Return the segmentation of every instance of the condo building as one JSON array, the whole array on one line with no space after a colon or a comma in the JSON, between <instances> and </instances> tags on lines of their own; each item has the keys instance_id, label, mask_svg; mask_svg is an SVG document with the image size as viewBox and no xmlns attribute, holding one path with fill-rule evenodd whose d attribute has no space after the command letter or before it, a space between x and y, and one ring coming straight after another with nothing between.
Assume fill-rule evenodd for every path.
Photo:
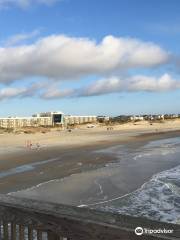
<instances>
[{"instance_id":1,"label":"condo building","mask_svg":"<svg viewBox=\"0 0 180 240\"><path fill-rule=\"evenodd\" d=\"M96 116L80 116L64 115L64 113L60 112L43 112L45 113L41 113L37 114L31 116L33 117L12 117L0 118L0 128L6 128L10 129L28 127L39 127L41 126L45 127L62 126L66 127L69 125L81 124L90 123L94 123L98 120Z\"/></svg>"}]
</instances>

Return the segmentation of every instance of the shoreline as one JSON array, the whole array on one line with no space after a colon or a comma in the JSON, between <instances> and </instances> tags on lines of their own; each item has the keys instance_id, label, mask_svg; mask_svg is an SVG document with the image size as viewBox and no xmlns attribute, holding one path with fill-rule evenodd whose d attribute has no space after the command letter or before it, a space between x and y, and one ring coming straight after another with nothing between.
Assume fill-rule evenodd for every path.
<instances>
[{"instance_id":1,"label":"shoreline","mask_svg":"<svg viewBox=\"0 0 180 240\"><path fill-rule=\"evenodd\" d=\"M42 183L55 179L61 179L78 173L91 171L103 167L109 163L115 162L117 159L116 155L111 156L104 153L98 154L95 153L96 150L104 149L118 145L128 145L134 148L136 148L152 140L175 137L180 136L180 130L164 132L151 132L145 133L141 131L132 132L130 131L123 133L115 130L110 133L111 138L106 139L108 132L103 132L103 137L92 144L92 142L81 145L71 144L64 146L61 145L57 146L51 146L38 150L29 151L25 150L0 156L1 168L1 172L5 172L20 167L30 168L30 170L11 175L0 179L0 193L7 193L17 191L35 186ZM58 158L57 160L50 163L42 163L53 158ZM38 163L40 164L33 169L31 169L32 165ZM114 135L114 140L112 140Z\"/></svg>"}]
</instances>

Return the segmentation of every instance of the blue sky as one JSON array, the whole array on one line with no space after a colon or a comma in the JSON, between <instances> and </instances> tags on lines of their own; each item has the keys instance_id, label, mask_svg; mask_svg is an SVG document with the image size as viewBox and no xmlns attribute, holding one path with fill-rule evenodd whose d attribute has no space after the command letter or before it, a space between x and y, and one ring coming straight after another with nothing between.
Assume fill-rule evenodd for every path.
<instances>
[{"instance_id":1,"label":"blue sky","mask_svg":"<svg viewBox=\"0 0 180 240\"><path fill-rule=\"evenodd\" d=\"M35 112L59 110L69 114L100 114L110 115L156 113L179 113L180 87L179 73L180 69L180 0L153 0L149 1L137 0L53 0L0 0L0 107L0 116L19 115L30 115Z\"/></svg>"}]
</instances>

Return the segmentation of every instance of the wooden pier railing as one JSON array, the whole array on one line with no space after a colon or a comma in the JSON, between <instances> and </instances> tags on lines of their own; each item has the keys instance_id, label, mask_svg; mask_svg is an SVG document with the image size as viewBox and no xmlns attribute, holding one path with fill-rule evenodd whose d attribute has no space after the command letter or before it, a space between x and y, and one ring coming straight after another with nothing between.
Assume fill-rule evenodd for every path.
<instances>
[{"instance_id":1,"label":"wooden pier railing","mask_svg":"<svg viewBox=\"0 0 180 240\"><path fill-rule=\"evenodd\" d=\"M4 195L0 195L0 240L135 240L139 239L152 240L162 239L175 240L180 239L180 225L170 224L157 222L146 219L127 216L102 212L85 208L80 208L45 202L20 198ZM140 227L149 229L170 229L174 232L170 234L144 234L141 236L137 236L134 231L136 227Z\"/></svg>"}]
</instances>

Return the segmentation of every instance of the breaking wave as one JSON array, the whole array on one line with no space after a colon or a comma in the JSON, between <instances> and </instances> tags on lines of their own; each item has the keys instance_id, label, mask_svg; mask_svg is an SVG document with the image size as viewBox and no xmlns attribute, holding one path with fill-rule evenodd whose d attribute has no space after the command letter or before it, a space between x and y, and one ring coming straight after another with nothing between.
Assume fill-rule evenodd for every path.
<instances>
[{"instance_id":1,"label":"breaking wave","mask_svg":"<svg viewBox=\"0 0 180 240\"><path fill-rule=\"evenodd\" d=\"M150 218L154 220L169 222L176 223L180 223L180 165L176 167L159 173L155 175L147 182L143 184L141 188L125 196L124 197L96 207L99 209L118 213L131 215L136 216L141 216Z\"/></svg>"}]
</instances>

